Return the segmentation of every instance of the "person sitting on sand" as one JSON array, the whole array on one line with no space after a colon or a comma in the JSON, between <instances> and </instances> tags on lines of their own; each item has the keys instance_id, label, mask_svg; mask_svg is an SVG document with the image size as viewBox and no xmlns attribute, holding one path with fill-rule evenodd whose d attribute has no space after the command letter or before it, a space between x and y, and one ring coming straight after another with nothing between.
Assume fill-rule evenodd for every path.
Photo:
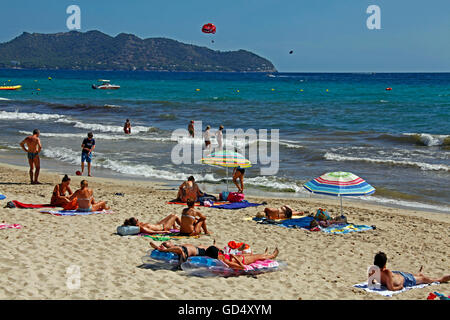
<instances>
[{"instance_id":1,"label":"person sitting on sand","mask_svg":"<svg viewBox=\"0 0 450 320\"><path fill-rule=\"evenodd\" d=\"M133 217L125 220L123 226L140 226L140 232L149 234L160 233L170 233L170 229L175 229L179 226L181 222L179 217L174 214L170 214L160 221L155 224L141 222L137 219Z\"/></svg>"},{"instance_id":2,"label":"person sitting on sand","mask_svg":"<svg viewBox=\"0 0 450 320\"><path fill-rule=\"evenodd\" d=\"M192 199L188 199L187 204L188 208L184 208L182 212L180 231L182 235L192 236L201 234L202 228L205 234L209 235L211 233L207 230L206 221L206 217L199 211L194 208L195 203Z\"/></svg>"},{"instance_id":3,"label":"person sitting on sand","mask_svg":"<svg viewBox=\"0 0 450 320\"><path fill-rule=\"evenodd\" d=\"M88 183L86 180L82 180L80 184L81 188L73 193L69 198L69 201L71 201L77 197L78 207L77 211L84 212L88 212L105 210L109 210L110 208L106 206L106 201L95 202L93 195L93 190L88 188Z\"/></svg>"},{"instance_id":4,"label":"person sitting on sand","mask_svg":"<svg viewBox=\"0 0 450 320\"><path fill-rule=\"evenodd\" d=\"M245 269L245 265L248 265L260 260L275 259L278 255L279 251L277 247L272 254L267 254L267 247L263 254L254 254L246 253L238 255L230 254L224 254L224 252L216 247L212 246L206 249L206 255L212 258L217 259L227 264L230 268L237 269Z\"/></svg>"},{"instance_id":5,"label":"person sitting on sand","mask_svg":"<svg viewBox=\"0 0 450 320\"><path fill-rule=\"evenodd\" d=\"M159 251L164 252L172 252L178 254L181 262L187 261L188 257L195 256L207 256L206 253L209 247L204 246L200 245L199 246L195 246L191 244L181 244L175 245L169 241L170 242L164 242L158 247L154 242L150 241L150 246ZM215 248L215 240L213 246Z\"/></svg>"},{"instance_id":6,"label":"person sitting on sand","mask_svg":"<svg viewBox=\"0 0 450 320\"><path fill-rule=\"evenodd\" d=\"M319 208L317 212L314 216L314 220L311 221L310 226L311 229L318 226L323 227L328 227L332 225L339 224L347 224L347 218L343 215L334 217L334 218L329 215L327 211L320 208Z\"/></svg>"},{"instance_id":7,"label":"person sitting on sand","mask_svg":"<svg viewBox=\"0 0 450 320\"><path fill-rule=\"evenodd\" d=\"M270 208L266 207L263 212L258 212L257 217L265 217L272 220L279 219L289 219L294 215L303 215L304 213L302 212L294 211L291 207L287 205L283 205L282 207L278 208Z\"/></svg>"},{"instance_id":8,"label":"person sitting on sand","mask_svg":"<svg viewBox=\"0 0 450 320\"><path fill-rule=\"evenodd\" d=\"M378 252L375 256L374 261L374 265L380 267L380 280L382 285L386 286L388 290L393 291L397 291L402 289L405 287L409 287L421 284L427 284L435 282L439 282L441 283L450 281L450 275L446 275L439 278L431 278L422 274L423 266L421 266L418 274L413 274L405 272L397 271L392 271L386 268L387 258L386 254L382 252ZM375 269L373 272L369 274L369 277L375 273Z\"/></svg>"},{"instance_id":9,"label":"person sitting on sand","mask_svg":"<svg viewBox=\"0 0 450 320\"><path fill-rule=\"evenodd\" d=\"M200 189L195 181L195 179L193 176L189 176L187 181L184 182L180 185L179 190L177 196L177 201L185 202L189 199L193 199L195 203L198 199L199 197L204 196L204 194Z\"/></svg>"},{"instance_id":10,"label":"person sitting on sand","mask_svg":"<svg viewBox=\"0 0 450 320\"><path fill-rule=\"evenodd\" d=\"M69 185L71 180L66 174L62 179L61 183L56 185L54 188L50 203L52 206L56 206L63 207L69 203L70 203L69 197L73 194L73 193ZM66 192L68 192L68 196L66 196Z\"/></svg>"}]
</instances>

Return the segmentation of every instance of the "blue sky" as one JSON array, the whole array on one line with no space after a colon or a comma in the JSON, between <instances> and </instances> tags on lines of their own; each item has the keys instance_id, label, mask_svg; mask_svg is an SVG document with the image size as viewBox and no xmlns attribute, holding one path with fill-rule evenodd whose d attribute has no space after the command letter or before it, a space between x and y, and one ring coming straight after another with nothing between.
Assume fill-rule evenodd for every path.
<instances>
[{"instance_id":1,"label":"blue sky","mask_svg":"<svg viewBox=\"0 0 450 320\"><path fill-rule=\"evenodd\" d=\"M356 72L361 71L390 72L423 71L450 72L450 0L434 0L430 1L416 0L259 0L172 0L168 1L144 0L110 1L104 0L41 0L37 1L23 0L3 5L0 15L0 42L8 41L24 32L50 33L66 31L66 8L74 3L81 7L81 32L95 29L114 36L122 32L135 34L141 38L156 37L165 37L222 51L245 49L256 53L272 61L280 72ZM367 30L366 21L369 16L366 12L367 7L372 4L381 7L381 30ZM212 21L217 27L217 33L213 36L200 33L201 25Z\"/></svg>"}]
</instances>

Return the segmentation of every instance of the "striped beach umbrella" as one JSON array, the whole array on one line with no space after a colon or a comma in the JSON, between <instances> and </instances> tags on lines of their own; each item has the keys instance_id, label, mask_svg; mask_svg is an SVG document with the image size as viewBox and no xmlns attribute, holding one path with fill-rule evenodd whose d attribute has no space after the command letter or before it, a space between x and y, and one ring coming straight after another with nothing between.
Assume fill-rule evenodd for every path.
<instances>
[{"instance_id":1,"label":"striped beach umbrella","mask_svg":"<svg viewBox=\"0 0 450 320\"><path fill-rule=\"evenodd\" d=\"M251 162L239 153L232 151L226 150L221 151L217 151L212 153L206 157L201 159L201 163L205 164L224 167L227 169L226 171L227 179L226 178L227 184L227 190L228 192L228 167L235 167L248 168L252 166Z\"/></svg>"},{"instance_id":2,"label":"striped beach umbrella","mask_svg":"<svg viewBox=\"0 0 450 320\"><path fill-rule=\"evenodd\" d=\"M342 213L342 196L360 196L373 194L376 190L363 179L349 172L340 172L332 172L326 173L317 178L310 181L304 184L304 188L313 193L336 196L340 196L341 208L341 215Z\"/></svg>"}]
</instances>

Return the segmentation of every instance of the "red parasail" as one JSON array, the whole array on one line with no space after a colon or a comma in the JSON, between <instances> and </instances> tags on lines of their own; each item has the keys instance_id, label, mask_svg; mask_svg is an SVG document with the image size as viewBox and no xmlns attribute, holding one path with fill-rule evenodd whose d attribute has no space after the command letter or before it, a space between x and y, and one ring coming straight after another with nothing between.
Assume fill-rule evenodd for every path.
<instances>
[{"instance_id":1,"label":"red parasail","mask_svg":"<svg viewBox=\"0 0 450 320\"><path fill-rule=\"evenodd\" d=\"M214 24L210 23L203 25L202 30L203 33L210 33L215 34L216 30L216 26Z\"/></svg>"}]
</instances>

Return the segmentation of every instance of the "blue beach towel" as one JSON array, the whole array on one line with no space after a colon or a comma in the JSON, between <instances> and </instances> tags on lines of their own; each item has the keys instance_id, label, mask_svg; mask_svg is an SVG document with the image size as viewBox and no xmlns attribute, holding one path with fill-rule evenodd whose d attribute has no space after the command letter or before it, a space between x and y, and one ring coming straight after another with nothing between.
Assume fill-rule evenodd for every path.
<instances>
[{"instance_id":1,"label":"blue beach towel","mask_svg":"<svg viewBox=\"0 0 450 320\"><path fill-rule=\"evenodd\" d=\"M45 211L39 211L42 213L46 213L51 214L57 216L78 216L83 215L100 214L104 213L106 214L110 214L113 212L110 210L97 211L83 212L75 210L47 210Z\"/></svg>"},{"instance_id":2,"label":"blue beach towel","mask_svg":"<svg viewBox=\"0 0 450 320\"><path fill-rule=\"evenodd\" d=\"M366 225L365 225L344 224L340 225L336 225L325 228L321 228L321 231L332 234L344 234L352 232L358 232L371 230L374 228L373 227Z\"/></svg>"},{"instance_id":3,"label":"blue beach towel","mask_svg":"<svg viewBox=\"0 0 450 320\"><path fill-rule=\"evenodd\" d=\"M6 198L7 197L1 194L0 195L0 200L2 200Z\"/></svg>"},{"instance_id":4,"label":"blue beach towel","mask_svg":"<svg viewBox=\"0 0 450 320\"><path fill-rule=\"evenodd\" d=\"M256 217L252 219L262 224L273 224L278 225L282 227L293 228L304 228L309 230L309 228L311 221L315 219L312 217L307 217L295 218L278 221L271 220L264 218L258 218Z\"/></svg>"},{"instance_id":5,"label":"blue beach towel","mask_svg":"<svg viewBox=\"0 0 450 320\"><path fill-rule=\"evenodd\" d=\"M240 202L235 202L227 204L221 205L217 205L211 206L212 208L225 209L240 209L250 207L254 207L262 205L262 204L255 203L251 203L245 200L244 200Z\"/></svg>"}]
</instances>

